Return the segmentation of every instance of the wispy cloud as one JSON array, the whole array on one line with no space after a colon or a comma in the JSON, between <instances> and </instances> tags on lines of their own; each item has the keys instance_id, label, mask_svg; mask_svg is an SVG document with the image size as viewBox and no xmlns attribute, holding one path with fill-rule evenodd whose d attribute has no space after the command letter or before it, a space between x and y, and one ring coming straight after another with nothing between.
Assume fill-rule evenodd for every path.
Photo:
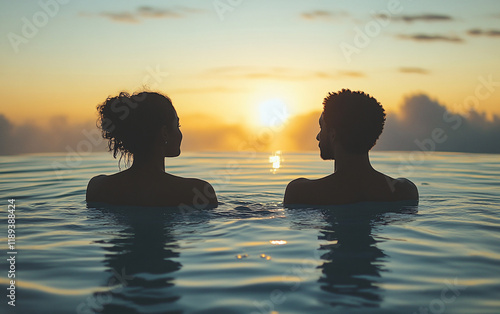
<instances>
[{"instance_id":1,"label":"wispy cloud","mask_svg":"<svg viewBox=\"0 0 500 314\"><path fill-rule=\"evenodd\" d=\"M343 11L335 11L335 12L323 10L314 10L316 11L304 12L301 15L301 17L306 20L325 20L329 21L341 19L348 16L349 15L347 12Z\"/></svg>"},{"instance_id":2,"label":"wispy cloud","mask_svg":"<svg viewBox=\"0 0 500 314\"><path fill-rule=\"evenodd\" d=\"M389 18L394 21L404 22L408 23L419 22L447 22L455 20L452 16L439 14L424 14L410 15L392 16L390 17L384 14L380 14L376 16L379 17L386 19Z\"/></svg>"},{"instance_id":3,"label":"wispy cloud","mask_svg":"<svg viewBox=\"0 0 500 314\"><path fill-rule=\"evenodd\" d=\"M402 73L415 74L428 74L431 73L427 70L423 68L415 67L401 67L397 70Z\"/></svg>"},{"instance_id":4,"label":"wispy cloud","mask_svg":"<svg viewBox=\"0 0 500 314\"><path fill-rule=\"evenodd\" d=\"M121 13L113 13L105 12L100 14L101 17L104 17L109 19L113 21L113 22L128 23L138 23L141 21L140 20L136 18L133 14L125 12Z\"/></svg>"},{"instance_id":5,"label":"wispy cloud","mask_svg":"<svg viewBox=\"0 0 500 314\"><path fill-rule=\"evenodd\" d=\"M320 79L336 79L344 77L365 77L364 72L339 70L333 71L320 71L296 69L283 67L261 68L238 66L231 67L223 67L210 69L203 74L213 77L217 77L235 79L263 79L286 80L297 80Z\"/></svg>"},{"instance_id":6,"label":"wispy cloud","mask_svg":"<svg viewBox=\"0 0 500 314\"><path fill-rule=\"evenodd\" d=\"M401 35L397 35L397 38L405 40L411 40L419 42L444 42L459 43L464 42L462 38L456 36L440 35L417 34L412 35L400 34Z\"/></svg>"},{"instance_id":7,"label":"wispy cloud","mask_svg":"<svg viewBox=\"0 0 500 314\"><path fill-rule=\"evenodd\" d=\"M337 72L339 76L350 77L363 77L367 76L362 72L356 71L339 71Z\"/></svg>"},{"instance_id":8,"label":"wispy cloud","mask_svg":"<svg viewBox=\"0 0 500 314\"><path fill-rule=\"evenodd\" d=\"M142 22L147 19L175 19L184 18L192 14L203 12L203 10L193 8L185 7L178 7L166 9L158 8L147 6L142 6L131 12L130 11L114 12L100 12L97 16L106 18L114 22L120 23L124 23L137 24ZM83 16L90 17L95 16L95 15L83 12L79 15Z\"/></svg>"},{"instance_id":9,"label":"wispy cloud","mask_svg":"<svg viewBox=\"0 0 500 314\"><path fill-rule=\"evenodd\" d=\"M467 34L473 36L477 36L496 37L500 37L500 30L492 30L494 29L488 30L476 29L472 29L467 32Z\"/></svg>"}]
</instances>

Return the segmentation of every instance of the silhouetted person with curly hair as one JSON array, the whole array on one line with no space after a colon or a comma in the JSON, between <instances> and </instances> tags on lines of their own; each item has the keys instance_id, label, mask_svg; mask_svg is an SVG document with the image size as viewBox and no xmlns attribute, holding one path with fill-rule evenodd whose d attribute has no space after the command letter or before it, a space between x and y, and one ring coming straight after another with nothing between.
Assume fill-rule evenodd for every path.
<instances>
[{"instance_id":1,"label":"silhouetted person with curly hair","mask_svg":"<svg viewBox=\"0 0 500 314\"><path fill-rule=\"evenodd\" d=\"M418 189L410 180L403 178L395 179L377 171L372 166L369 159L369 151L374 145L382 132L385 121L385 111L376 99L362 92L353 92L344 88L341 92L331 93L323 100L323 111L319 119L320 131L316 138L319 142L320 154L323 160L335 160L334 167L334 173L325 177L313 180L302 178L291 181L286 188L284 199L284 204L335 205L362 202L374 202L418 200Z\"/></svg>"},{"instance_id":2,"label":"silhouetted person with curly hair","mask_svg":"<svg viewBox=\"0 0 500 314\"><path fill-rule=\"evenodd\" d=\"M132 158L133 162L130 168L112 175L100 175L92 178L88 184L86 198L87 202L98 202L121 205L150 206L178 206L182 205L200 207L210 207L217 206L217 198L213 187L207 182L199 179L179 177L165 172L165 157L176 157L180 155L180 147L182 139L180 128L179 119L170 99L162 94L151 92L142 92L132 95L121 93L115 97L110 97L102 104L97 107L99 115L99 124L104 138L109 140L108 146L115 159L120 153L120 162L123 156L128 160Z\"/></svg>"}]
</instances>

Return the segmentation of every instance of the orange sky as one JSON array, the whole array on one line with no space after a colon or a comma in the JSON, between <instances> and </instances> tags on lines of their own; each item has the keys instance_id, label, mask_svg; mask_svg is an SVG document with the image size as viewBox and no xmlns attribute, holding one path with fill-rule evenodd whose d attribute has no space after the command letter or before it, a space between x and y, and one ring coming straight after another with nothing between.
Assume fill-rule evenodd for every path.
<instances>
[{"instance_id":1,"label":"orange sky","mask_svg":"<svg viewBox=\"0 0 500 314\"><path fill-rule=\"evenodd\" d=\"M289 119L321 109L321 102L328 92L346 88L365 91L379 100L389 112L396 112L406 96L418 93L425 93L453 111L463 112L473 107L476 111L500 115L500 74L497 70L500 39L496 27L500 19L496 1L483 1L481 7L466 1L423 1L416 3L409 1L396 1L399 5L391 9L388 1L257 1L245 2L226 11L215 8L210 1L171 2L122 2L116 1L60 4L53 16L37 3L1 3L1 28L5 35L0 50L2 65L0 76L3 100L0 106L0 113L14 124L48 125L52 116L65 116L71 124L95 120L95 107L109 95L115 95L121 91L140 91L145 86L171 96L185 129L194 131L202 116L216 128L237 125L247 132L256 132L266 127L265 116L273 113L265 107L278 102ZM33 20L38 12L46 12L48 17L44 24ZM25 33L31 26L35 28L36 34L29 37ZM354 47L349 54L345 47Z\"/></svg>"}]
</instances>

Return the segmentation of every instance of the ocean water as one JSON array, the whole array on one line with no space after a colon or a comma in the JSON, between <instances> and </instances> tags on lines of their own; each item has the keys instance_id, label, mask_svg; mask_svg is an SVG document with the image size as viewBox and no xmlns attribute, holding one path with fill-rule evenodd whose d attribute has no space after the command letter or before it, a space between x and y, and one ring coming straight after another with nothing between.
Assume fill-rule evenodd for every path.
<instances>
[{"instance_id":1,"label":"ocean water","mask_svg":"<svg viewBox=\"0 0 500 314\"><path fill-rule=\"evenodd\" d=\"M95 174L110 174L118 171L117 162L106 152L77 157L63 154L8 156L0 157L0 231L2 235L2 257L0 261L1 313L500 313L500 155L441 153L424 155L396 152L374 152L371 156L375 168L394 177L407 176L419 187L420 204L362 204L324 208L285 208L281 201L288 181L301 176L315 178L332 173L332 162L321 161L317 153L282 153L270 160L271 153L183 153L179 158L167 159L167 171L177 175L202 178L212 183L219 197L220 207L209 210L180 210L164 208L89 207L85 201L86 183ZM8 199L15 199L15 248L7 247ZM11 251L15 251L15 307L8 305L10 291L9 272Z\"/></svg>"}]
</instances>

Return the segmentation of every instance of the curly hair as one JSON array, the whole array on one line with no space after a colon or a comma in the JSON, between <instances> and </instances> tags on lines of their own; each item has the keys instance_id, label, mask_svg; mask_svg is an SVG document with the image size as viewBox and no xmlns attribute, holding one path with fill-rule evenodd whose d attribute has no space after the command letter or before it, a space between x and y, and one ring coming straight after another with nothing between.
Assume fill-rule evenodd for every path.
<instances>
[{"instance_id":1,"label":"curly hair","mask_svg":"<svg viewBox=\"0 0 500 314\"><path fill-rule=\"evenodd\" d=\"M348 89L343 89L339 92L335 93L329 93L323 102L323 118L327 127L335 130L341 144L348 152L360 154L368 152L374 145L382 132L385 122L386 116L384 108L376 99L365 93L360 91L351 91Z\"/></svg>"},{"instance_id":2,"label":"curly hair","mask_svg":"<svg viewBox=\"0 0 500 314\"><path fill-rule=\"evenodd\" d=\"M175 110L169 97L155 92L142 92L131 95L125 92L121 92L117 97L108 97L105 102L97 106L98 116L97 126L101 129L103 138L108 139L108 149L113 152L114 159L120 153L120 159L125 156L128 160L132 155L147 153L153 148L153 144L156 135L163 125L170 127L173 125L175 117Z\"/></svg>"}]
</instances>

